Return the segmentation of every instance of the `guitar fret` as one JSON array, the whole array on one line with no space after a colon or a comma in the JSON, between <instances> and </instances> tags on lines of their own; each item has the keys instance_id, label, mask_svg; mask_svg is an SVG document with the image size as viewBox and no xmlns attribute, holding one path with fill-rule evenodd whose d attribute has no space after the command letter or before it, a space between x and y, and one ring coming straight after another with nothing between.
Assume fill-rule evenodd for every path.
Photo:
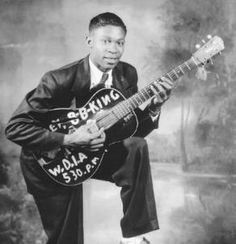
<instances>
[{"instance_id":1,"label":"guitar fret","mask_svg":"<svg viewBox=\"0 0 236 244\"><path fill-rule=\"evenodd\" d=\"M124 114L125 115L129 113L130 111L129 107L125 104L127 104L127 102L123 103L122 102L122 107Z\"/></svg>"},{"instance_id":2,"label":"guitar fret","mask_svg":"<svg viewBox=\"0 0 236 244\"><path fill-rule=\"evenodd\" d=\"M179 67L179 68L183 75L184 74L185 74L183 69L182 69L181 65L177 67Z\"/></svg>"},{"instance_id":3,"label":"guitar fret","mask_svg":"<svg viewBox=\"0 0 236 244\"><path fill-rule=\"evenodd\" d=\"M115 117L119 120L120 119L124 117L122 116L124 116L126 112L125 113L125 108L122 102L121 103L113 107L113 111L110 111L115 113L113 113Z\"/></svg>"},{"instance_id":4,"label":"guitar fret","mask_svg":"<svg viewBox=\"0 0 236 244\"><path fill-rule=\"evenodd\" d=\"M143 104L145 102L146 100L146 99L143 93L142 94L142 89L139 93L139 97Z\"/></svg>"},{"instance_id":5,"label":"guitar fret","mask_svg":"<svg viewBox=\"0 0 236 244\"><path fill-rule=\"evenodd\" d=\"M146 101L145 97L142 93L142 89L139 93L140 95L140 97L143 103L144 102Z\"/></svg>"},{"instance_id":6,"label":"guitar fret","mask_svg":"<svg viewBox=\"0 0 236 244\"><path fill-rule=\"evenodd\" d=\"M136 109L136 106L133 100L133 97L131 97L130 100L130 104L132 108L132 111L135 107Z\"/></svg>"},{"instance_id":7,"label":"guitar fret","mask_svg":"<svg viewBox=\"0 0 236 244\"><path fill-rule=\"evenodd\" d=\"M130 103L130 99L129 99L125 101L125 105L127 109L128 113L132 111L132 106L130 106L131 104Z\"/></svg>"},{"instance_id":8,"label":"guitar fret","mask_svg":"<svg viewBox=\"0 0 236 244\"><path fill-rule=\"evenodd\" d=\"M166 74L171 81L173 81L172 78L168 72L167 74Z\"/></svg>"},{"instance_id":9,"label":"guitar fret","mask_svg":"<svg viewBox=\"0 0 236 244\"><path fill-rule=\"evenodd\" d=\"M173 71L176 77L179 78L179 77L175 69Z\"/></svg>"},{"instance_id":10,"label":"guitar fret","mask_svg":"<svg viewBox=\"0 0 236 244\"><path fill-rule=\"evenodd\" d=\"M119 119L123 117L123 112L121 106L117 106L115 110L117 111L114 113L115 117L117 117Z\"/></svg>"},{"instance_id":11,"label":"guitar fret","mask_svg":"<svg viewBox=\"0 0 236 244\"><path fill-rule=\"evenodd\" d=\"M190 58L192 59L196 66L198 66L198 65L194 57Z\"/></svg>"},{"instance_id":12,"label":"guitar fret","mask_svg":"<svg viewBox=\"0 0 236 244\"><path fill-rule=\"evenodd\" d=\"M171 76L173 81L176 80L176 77L174 73L173 72L172 70L171 72L169 72Z\"/></svg>"},{"instance_id":13,"label":"guitar fret","mask_svg":"<svg viewBox=\"0 0 236 244\"><path fill-rule=\"evenodd\" d=\"M153 96L154 94L154 93L151 87L154 85L152 84L147 87L147 91L149 95L149 98ZM154 89L155 89L155 88L154 87Z\"/></svg>"},{"instance_id":14,"label":"guitar fret","mask_svg":"<svg viewBox=\"0 0 236 244\"><path fill-rule=\"evenodd\" d=\"M142 100L141 99L137 94L136 98L137 96L138 104L142 104Z\"/></svg>"},{"instance_id":15,"label":"guitar fret","mask_svg":"<svg viewBox=\"0 0 236 244\"><path fill-rule=\"evenodd\" d=\"M187 62L188 61L184 62L184 63L187 67L190 71L191 69L191 68Z\"/></svg>"},{"instance_id":16,"label":"guitar fret","mask_svg":"<svg viewBox=\"0 0 236 244\"><path fill-rule=\"evenodd\" d=\"M123 115L125 115L129 113L130 112L130 108L129 108L127 100L124 101L124 102L119 105L122 107Z\"/></svg>"},{"instance_id":17,"label":"guitar fret","mask_svg":"<svg viewBox=\"0 0 236 244\"><path fill-rule=\"evenodd\" d=\"M140 103L140 101L139 101L137 96L134 96L134 99L136 102L138 106Z\"/></svg>"},{"instance_id":18,"label":"guitar fret","mask_svg":"<svg viewBox=\"0 0 236 244\"><path fill-rule=\"evenodd\" d=\"M129 100L125 100L124 105L125 109L127 114L131 112L132 110L132 108L130 108L130 104Z\"/></svg>"},{"instance_id":19,"label":"guitar fret","mask_svg":"<svg viewBox=\"0 0 236 244\"><path fill-rule=\"evenodd\" d=\"M146 100L149 99L149 95L146 90L147 89L143 89L143 93Z\"/></svg>"},{"instance_id":20,"label":"guitar fret","mask_svg":"<svg viewBox=\"0 0 236 244\"><path fill-rule=\"evenodd\" d=\"M99 122L99 126L100 128L102 127L106 129L108 126L108 128L114 124L119 120L119 117L114 115L116 114L114 113L109 113L109 115Z\"/></svg>"}]
</instances>

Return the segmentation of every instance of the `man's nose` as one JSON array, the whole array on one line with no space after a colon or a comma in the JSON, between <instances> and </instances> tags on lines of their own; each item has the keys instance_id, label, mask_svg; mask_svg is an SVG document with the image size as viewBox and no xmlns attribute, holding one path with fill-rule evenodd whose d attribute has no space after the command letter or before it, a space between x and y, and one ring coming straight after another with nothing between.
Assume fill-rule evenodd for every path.
<instances>
[{"instance_id":1,"label":"man's nose","mask_svg":"<svg viewBox=\"0 0 236 244\"><path fill-rule=\"evenodd\" d=\"M119 51L117 47L116 43L110 43L109 48L108 46L108 51L111 53L118 53Z\"/></svg>"}]
</instances>

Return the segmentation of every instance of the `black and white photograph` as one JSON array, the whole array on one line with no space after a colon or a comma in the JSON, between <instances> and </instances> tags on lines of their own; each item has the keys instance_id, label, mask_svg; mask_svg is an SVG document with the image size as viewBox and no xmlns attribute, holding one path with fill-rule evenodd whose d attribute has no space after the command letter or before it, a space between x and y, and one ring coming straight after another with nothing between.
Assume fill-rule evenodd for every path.
<instances>
[{"instance_id":1,"label":"black and white photograph","mask_svg":"<svg viewBox=\"0 0 236 244\"><path fill-rule=\"evenodd\" d=\"M232 0L81 0L0 0L0 244L236 244L236 238L236 17L236 1Z\"/></svg>"}]
</instances>

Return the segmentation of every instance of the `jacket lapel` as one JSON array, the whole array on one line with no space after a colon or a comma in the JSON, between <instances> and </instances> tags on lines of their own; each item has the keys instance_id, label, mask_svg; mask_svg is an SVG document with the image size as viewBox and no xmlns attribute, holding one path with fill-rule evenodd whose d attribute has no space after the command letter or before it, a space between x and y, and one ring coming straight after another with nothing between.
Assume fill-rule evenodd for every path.
<instances>
[{"instance_id":1,"label":"jacket lapel","mask_svg":"<svg viewBox=\"0 0 236 244\"><path fill-rule=\"evenodd\" d=\"M74 95L76 99L76 105L79 106L85 104L89 96L90 85L91 81L90 74L89 60L89 56L86 57L80 61L76 74L75 80L71 90Z\"/></svg>"},{"instance_id":2,"label":"jacket lapel","mask_svg":"<svg viewBox=\"0 0 236 244\"><path fill-rule=\"evenodd\" d=\"M121 66L118 62L118 65L114 68L112 73L113 77L113 84L114 88L115 88L122 91L123 90L128 86L127 82L123 75L123 71Z\"/></svg>"},{"instance_id":3,"label":"jacket lapel","mask_svg":"<svg viewBox=\"0 0 236 244\"><path fill-rule=\"evenodd\" d=\"M113 79L113 84L112 86L116 89L122 92L123 95L127 97L127 96L131 95L126 92L127 91L129 87L129 82L128 84L127 78L126 80L123 74L124 73L121 65L118 62L118 64L114 69L112 73Z\"/></svg>"}]
</instances>

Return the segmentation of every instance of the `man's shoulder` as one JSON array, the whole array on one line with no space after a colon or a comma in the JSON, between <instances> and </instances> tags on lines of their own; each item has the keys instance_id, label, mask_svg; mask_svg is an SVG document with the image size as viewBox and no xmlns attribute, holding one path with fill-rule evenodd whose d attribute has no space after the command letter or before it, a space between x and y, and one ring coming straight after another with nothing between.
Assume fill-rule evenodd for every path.
<instances>
[{"instance_id":1,"label":"man's shoulder","mask_svg":"<svg viewBox=\"0 0 236 244\"><path fill-rule=\"evenodd\" d=\"M116 72L120 75L126 78L129 82L130 83L134 82L135 83L137 82L138 78L137 72L135 67L132 65L126 62L120 61L117 65L117 71L114 72Z\"/></svg>"},{"instance_id":2,"label":"man's shoulder","mask_svg":"<svg viewBox=\"0 0 236 244\"><path fill-rule=\"evenodd\" d=\"M79 60L77 60L67 64L55 69L53 69L47 72L54 74L56 74L71 73L76 72L79 67L84 61L85 58Z\"/></svg>"},{"instance_id":3,"label":"man's shoulder","mask_svg":"<svg viewBox=\"0 0 236 244\"><path fill-rule=\"evenodd\" d=\"M124 71L136 71L136 68L132 65L129 63L123 61L119 61L118 65L117 63L117 68Z\"/></svg>"},{"instance_id":4,"label":"man's shoulder","mask_svg":"<svg viewBox=\"0 0 236 244\"><path fill-rule=\"evenodd\" d=\"M58 68L54 69L51 70L45 73L43 78L46 77L46 78L49 77L56 81L56 82L58 85L62 85L63 87L72 86L75 80L78 76L78 73L84 73L87 66L86 63L87 61L86 57L81 59L67 64ZM83 72L80 71L82 70Z\"/></svg>"}]
</instances>

